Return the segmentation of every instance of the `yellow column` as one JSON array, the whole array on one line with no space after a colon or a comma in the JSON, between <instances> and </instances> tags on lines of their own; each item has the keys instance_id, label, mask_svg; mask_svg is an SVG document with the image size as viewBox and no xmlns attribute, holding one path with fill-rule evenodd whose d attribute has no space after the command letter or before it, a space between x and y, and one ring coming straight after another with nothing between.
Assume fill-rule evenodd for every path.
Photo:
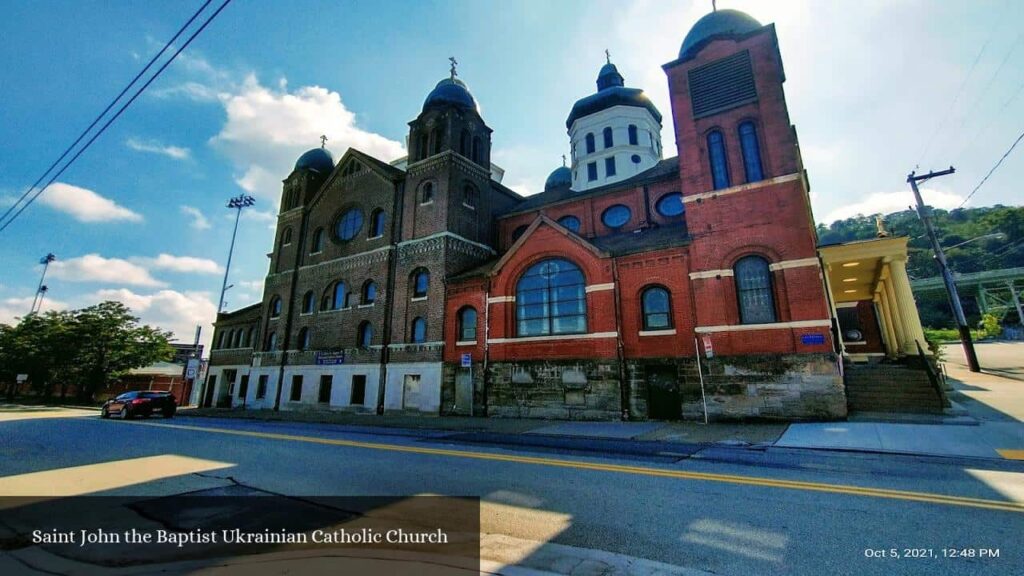
<instances>
[{"instance_id":1,"label":"yellow column","mask_svg":"<svg viewBox=\"0 0 1024 576\"><path fill-rule=\"evenodd\" d=\"M896 341L896 347L895 351L897 354L902 353L905 348L907 340L905 332L900 308L896 300L891 278L891 274L883 282L884 288L883 295L886 301L888 308Z\"/></svg>"},{"instance_id":2,"label":"yellow column","mask_svg":"<svg viewBox=\"0 0 1024 576\"><path fill-rule=\"evenodd\" d=\"M903 322L904 330L907 341L902 349L909 355L917 355L918 351L915 342L919 342L923 350L927 347L916 304L907 273L904 259L894 259L890 264L890 276Z\"/></svg>"},{"instance_id":3,"label":"yellow column","mask_svg":"<svg viewBox=\"0 0 1024 576\"><path fill-rule=\"evenodd\" d=\"M880 283L879 290L875 295L875 300L878 304L878 310L880 314L880 323L886 346L886 352L887 356L895 358L898 354L899 348L893 327L893 321L889 309L888 304L884 296L884 287Z\"/></svg>"}]
</instances>

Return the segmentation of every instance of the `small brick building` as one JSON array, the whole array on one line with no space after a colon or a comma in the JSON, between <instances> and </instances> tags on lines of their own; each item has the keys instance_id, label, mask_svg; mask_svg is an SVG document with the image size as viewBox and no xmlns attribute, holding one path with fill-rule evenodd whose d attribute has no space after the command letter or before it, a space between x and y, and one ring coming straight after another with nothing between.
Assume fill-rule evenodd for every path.
<instances>
[{"instance_id":1,"label":"small brick building","mask_svg":"<svg viewBox=\"0 0 1024 576\"><path fill-rule=\"evenodd\" d=\"M664 157L660 135L662 115L640 89L629 88L610 58L598 75L598 91L578 101L567 121L572 162L552 172L543 191L525 198L500 184L500 170L490 163L491 133L467 87L454 73L438 83L409 127L409 157L389 163L350 148L337 163L323 147L304 153L286 179L264 298L260 304L218 317L206 394L207 404L286 409L324 409L576 419L655 419L710 418L842 418L846 413L838 337L817 249L806 176L783 92L784 72L774 28L737 11L719 10L699 20L686 37L677 58L664 65L670 93L677 156Z\"/></svg>"}]
</instances>

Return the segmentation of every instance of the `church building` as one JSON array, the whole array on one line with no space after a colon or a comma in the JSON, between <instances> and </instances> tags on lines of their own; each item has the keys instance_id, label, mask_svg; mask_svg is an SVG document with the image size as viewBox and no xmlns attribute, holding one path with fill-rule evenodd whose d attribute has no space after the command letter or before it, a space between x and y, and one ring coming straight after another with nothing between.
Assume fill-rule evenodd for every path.
<instances>
[{"instance_id":1,"label":"church building","mask_svg":"<svg viewBox=\"0 0 1024 576\"><path fill-rule=\"evenodd\" d=\"M597 75L595 92L576 101L566 120L571 161L551 173L542 192L523 197L501 184L501 170L491 163L492 133L467 85L453 71L430 91L418 116L409 123L408 157L389 163L350 148L337 162L323 146L304 153L285 180L263 302L217 317L209 375L198 401L204 405L290 410L315 409L560 419L842 418L846 416L842 332L818 248L805 173L783 90L785 74L774 28L736 10L717 10L700 19L686 35L678 55L664 66L672 109L660 112L640 88L631 88L609 57ZM664 122L670 122L675 137L666 154L660 139Z\"/></svg>"}]
</instances>

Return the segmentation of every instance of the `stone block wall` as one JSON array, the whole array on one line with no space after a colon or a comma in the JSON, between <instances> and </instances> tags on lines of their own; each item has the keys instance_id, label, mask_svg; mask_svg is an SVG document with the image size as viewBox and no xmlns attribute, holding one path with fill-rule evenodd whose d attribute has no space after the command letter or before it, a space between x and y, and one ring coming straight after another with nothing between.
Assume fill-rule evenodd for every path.
<instances>
[{"instance_id":1,"label":"stone block wall","mask_svg":"<svg viewBox=\"0 0 1024 576\"><path fill-rule=\"evenodd\" d=\"M575 361L499 362L488 366L488 414L495 417L540 418L571 420L616 420L620 418L621 404L618 361L579 360Z\"/></svg>"}]
</instances>

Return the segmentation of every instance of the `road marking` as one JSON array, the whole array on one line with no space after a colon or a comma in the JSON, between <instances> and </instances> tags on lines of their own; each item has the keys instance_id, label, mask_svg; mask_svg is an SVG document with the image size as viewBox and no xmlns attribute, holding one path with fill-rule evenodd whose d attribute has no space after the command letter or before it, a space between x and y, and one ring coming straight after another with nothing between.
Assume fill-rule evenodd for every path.
<instances>
[{"instance_id":1,"label":"road marking","mask_svg":"<svg viewBox=\"0 0 1024 576\"><path fill-rule=\"evenodd\" d=\"M233 429L152 422L124 422L111 420L110 422L250 437L409 453L529 464L690 480L694 480L843 494L961 506L1024 513L1024 503L956 496L932 493L777 479L762 477L685 471L527 456L369 442Z\"/></svg>"},{"instance_id":2,"label":"road marking","mask_svg":"<svg viewBox=\"0 0 1024 576\"><path fill-rule=\"evenodd\" d=\"M1004 459L1024 460L1024 450L1016 449L998 449L996 450Z\"/></svg>"}]
</instances>

